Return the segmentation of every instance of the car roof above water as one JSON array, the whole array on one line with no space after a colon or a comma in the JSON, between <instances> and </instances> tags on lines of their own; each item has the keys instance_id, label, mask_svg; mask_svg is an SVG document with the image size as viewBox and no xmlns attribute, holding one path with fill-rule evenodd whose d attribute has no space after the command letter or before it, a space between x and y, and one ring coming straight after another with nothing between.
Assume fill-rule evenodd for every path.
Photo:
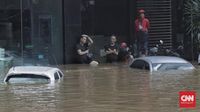
<instances>
[{"instance_id":1,"label":"car roof above water","mask_svg":"<svg viewBox=\"0 0 200 112\"><path fill-rule=\"evenodd\" d=\"M145 57L141 57L137 59L140 59L145 60L145 61L153 63L189 63L187 61L183 59L178 57L166 56L149 56Z\"/></svg>"},{"instance_id":2,"label":"car roof above water","mask_svg":"<svg viewBox=\"0 0 200 112\"><path fill-rule=\"evenodd\" d=\"M15 66L17 67L12 67L9 72L12 73L10 72L15 73L29 73L34 74L32 73L38 74L39 73L40 74L49 72L53 70L57 70L57 68L50 67L38 66Z\"/></svg>"}]
</instances>

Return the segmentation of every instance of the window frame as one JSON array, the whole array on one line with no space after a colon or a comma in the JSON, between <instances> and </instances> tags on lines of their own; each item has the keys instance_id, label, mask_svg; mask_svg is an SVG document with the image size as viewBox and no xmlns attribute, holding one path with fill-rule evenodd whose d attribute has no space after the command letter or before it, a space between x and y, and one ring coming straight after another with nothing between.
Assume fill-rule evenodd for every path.
<instances>
[{"instance_id":1,"label":"window frame","mask_svg":"<svg viewBox=\"0 0 200 112\"><path fill-rule=\"evenodd\" d=\"M134 61L133 62L131 65L132 68L137 69L146 70L151 71L151 64L148 62L144 60L138 59ZM135 67L134 68L134 63L138 63L136 62L140 61L140 65ZM147 66L146 67L146 65L147 65ZM148 67L148 68L147 69L147 67Z\"/></svg>"},{"instance_id":2,"label":"window frame","mask_svg":"<svg viewBox=\"0 0 200 112\"><path fill-rule=\"evenodd\" d=\"M64 76L62 72L58 70L57 72L60 78L62 78Z\"/></svg>"}]
</instances>

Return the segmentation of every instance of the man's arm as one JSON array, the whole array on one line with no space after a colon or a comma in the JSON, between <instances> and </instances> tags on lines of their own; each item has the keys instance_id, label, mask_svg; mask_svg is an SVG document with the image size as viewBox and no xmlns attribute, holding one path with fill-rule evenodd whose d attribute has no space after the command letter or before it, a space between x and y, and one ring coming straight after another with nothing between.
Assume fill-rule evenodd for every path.
<instances>
[{"instance_id":1,"label":"man's arm","mask_svg":"<svg viewBox=\"0 0 200 112\"><path fill-rule=\"evenodd\" d=\"M93 41L88 35L87 38L89 42L90 45L93 44Z\"/></svg>"},{"instance_id":2,"label":"man's arm","mask_svg":"<svg viewBox=\"0 0 200 112\"><path fill-rule=\"evenodd\" d=\"M112 54L113 52L109 47L106 51L105 49L106 54Z\"/></svg>"},{"instance_id":3,"label":"man's arm","mask_svg":"<svg viewBox=\"0 0 200 112\"><path fill-rule=\"evenodd\" d=\"M114 54L118 55L118 51L119 50L115 49L113 51Z\"/></svg>"},{"instance_id":4,"label":"man's arm","mask_svg":"<svg viewBox=\"0 0 200 112\"><path fill-rule=\"evenodd\" d=\"M89 50L83 51L80 50L82 49L78 49L77 51L79 55L83 55L89 53Z\"/></svg>"},{"instance_id":5,"label":"man's arm","mask_svg":"<svg viewBox=\"0 0 200 112\"><path fill-rule=\"evenodd\" d=\"M88 42L90 45L94 43L94 41L87 35L83 34L82 36L88 37L87 38L89 42Z\"/></svg>"},{"instance_id":6,"label":"man's arm","mask_svg":"<svg viewBox=\"0 0 200 112\"><path fill-rule=\"evenodd\" d=\"M114 50L108 49L107 51L106 49L106 54L110 54L114 53L114 54L118 55L118 52L115 48Z\"/></svg>"}]
</instances>

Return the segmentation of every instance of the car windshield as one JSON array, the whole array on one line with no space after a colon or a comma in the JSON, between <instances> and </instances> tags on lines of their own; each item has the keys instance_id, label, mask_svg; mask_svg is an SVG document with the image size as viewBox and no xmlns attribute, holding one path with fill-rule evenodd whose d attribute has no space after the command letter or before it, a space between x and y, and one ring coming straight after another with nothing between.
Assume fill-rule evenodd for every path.
<instances>
[{"instance_id":1,"label":"car windshield","mask_svg":"<svg viewBox=\"0 0 200 112\"><path fill-rule=\"evenodd\" d=\"M13 83L27 83L31 84L38 83L48 83L49 82L49 78L45 76L32 74L15 74L17 75L12 75L7 77L6 82Z\"/></svg>"},{"instance_id":2,"label":"car windshield","mask_svg":"<svg viewBox=\"0 0 200 112\"><path fill-rule=\"evenodd\" d=\"M154 70L157 71L174 70L183 70L193 68L191 64L187 63L155 63L153 64L152 65Z\"/></svg>"}]
</instances>

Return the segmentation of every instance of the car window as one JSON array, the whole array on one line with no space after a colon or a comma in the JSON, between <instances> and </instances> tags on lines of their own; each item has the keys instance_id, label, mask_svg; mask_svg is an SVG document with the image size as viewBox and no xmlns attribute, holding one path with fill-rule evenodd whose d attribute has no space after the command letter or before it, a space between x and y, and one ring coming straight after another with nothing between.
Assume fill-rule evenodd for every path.
<instances>
[{"instance_id":1,"label":"car window","mask_svg":"<svg viewBox=\"0 0 200 112\"><path fill-rule=\"evenodd\" d=\"M55 80L59 79L59 76L57 72L55 72L54 75Z\"/></svg>"},{"instance_id":2,"label":"car window","mask_svg":"<svg viewBox=\"0 0 200 112\"><path fill-rule=\"evenodd\" d=\"M62 79L63 75L59 70L58 72L59 75Z\"/></svg>"},{"instance_id":3,"label":"car window","mask_svg":"<svg viewBox=\"0 0 200 112\"><path fill-rule=\"evenodd\" d=\"M160 71L167 70L179 70L183 68L183 69L192 67L190 64L186 63L162 63L164 64L160 64L160 66L156 69Z\"/></svg>"},{"instance_id":4,"label":"car window","mask_svg":"<svg viewBox=\"0 0 200 112\"><path fill-rule=\"evenodd\" d=\"M141 68L142 66L142 62L139 60L137 60L135 61L131 64L132 69L133 68Z\"/></svg>"},{"instance_id":5,"label":"car window","mask_svg":"<svg viewBox=\"0 0 200 112\"><path fill-rule=\"evenodd\" d=\"M150 70L150 66L149 65L146 61L141 60L138 60L134 61L130 67L138 69L141 69Z\"/></svg>"},{"instance_id":6,"label":"car window","mask_svg":"<svg viewBox=\"0 0 200 112\"><path fill-rule=\"evenodd\" d=\"M148 64L145 60L144 62L144 69L146 70L150 70L150 69L149 62Z\"/></svg>"},{"instance_id":7,"label":"car window","mask_svg":"<svg viewBox=\"0 0 200 112\"><path fill-rule=\"evenodd\" d=\"M40 75L30 74L15 74L17 75L12 75L7 77L5 81L5 82L14 83L45 83L49 82L50 79L48 77Z\"/></svg>"}]
</instances>

